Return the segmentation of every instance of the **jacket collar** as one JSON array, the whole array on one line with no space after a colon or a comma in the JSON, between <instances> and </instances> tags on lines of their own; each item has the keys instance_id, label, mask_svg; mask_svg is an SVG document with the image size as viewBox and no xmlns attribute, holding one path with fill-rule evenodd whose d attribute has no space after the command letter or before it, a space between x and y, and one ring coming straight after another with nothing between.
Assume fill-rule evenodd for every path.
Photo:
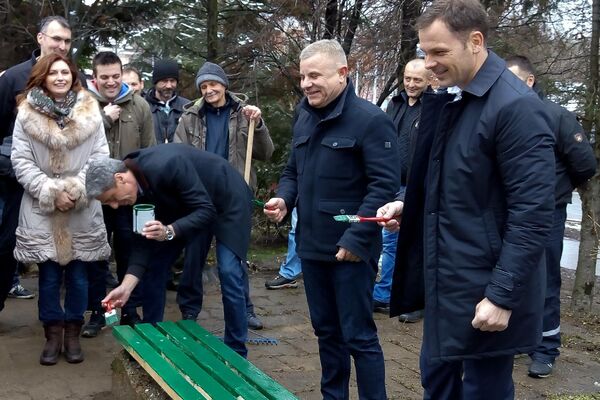
<instances>
[{"instance_id":1,"label":"jacket collar","mask_svg":"<svg viewBox=\"0 0 600 400\"><path fill-rule=\"evenodd\" d=\"M466 92L478 97L481 97L487 93L500 76L506 69L506 62L492 51L488 49L488 56L481 67L478 71L475 76L463 90L463 92Z\"/></svg>"},{"instance_id":2,"label":"jacket collar","mask_svg":"<svg viewBox=\"0 0 600 400\"><path fill-rule=\"evenodd\" d=\"M347 83L346 87L342 93L335 99L339 99L336 105L332 111L328 115L324 117L322 121L325 121L339 117L342 113L347 99L351 99L356 96L355 94L354 87L350 78L347 78ZM314 114L316 109L310 106L306 97L304 97L301 102L301 107Z\"/></svg>"}]
</instances>

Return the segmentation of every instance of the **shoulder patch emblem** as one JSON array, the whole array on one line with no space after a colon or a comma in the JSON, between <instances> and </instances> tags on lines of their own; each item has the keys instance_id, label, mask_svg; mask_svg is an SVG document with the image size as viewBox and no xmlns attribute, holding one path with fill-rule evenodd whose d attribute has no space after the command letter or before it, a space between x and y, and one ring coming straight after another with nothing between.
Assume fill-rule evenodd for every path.
<instances>
[{"instance_id":1,"label":"shoulder patch emblem","mask_svg":"<svg viewBox=\"0 0 600 400\"><path fill-rule=\"evenodd\" d=\"M582 142L584 140L583 135L582 133L576 133L574 136L575 141L578 142Z\"/></svg>"}]
</instances>

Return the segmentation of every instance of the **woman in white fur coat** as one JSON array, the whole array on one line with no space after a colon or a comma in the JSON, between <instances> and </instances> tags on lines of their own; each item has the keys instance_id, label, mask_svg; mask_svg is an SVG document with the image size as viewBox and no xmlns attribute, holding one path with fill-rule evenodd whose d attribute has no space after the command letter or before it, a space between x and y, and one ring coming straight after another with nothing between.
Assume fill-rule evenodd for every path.
<instances>
[{"instance_id":1,"label":"woman in white fur coat","mask_svg":"<svg viewBox=\"0 0 600 400\"><path fill-rule=\"evenodd\" d=\"M11 159L17 179L24 189L16 235L15 259L25 263L37 263L39 268L39 318L44 326L46 341L40 360L41 365L52 365L56 363L63 347L66 360L71 363L83 362L83 353L78 339L87 303L87 270L89 263L108 259L110 252L100 204L97 200L88 200L85 191L85 176L89 160L110 155L105 136L98 104L81 86L76 69L69 60L57 54L51 54L39 59L33 68L25 91L19 98L18 113L14 129ZM64 309L61 303L60 292L64 280L65 288Z\"/></svg>"}]
</instances>

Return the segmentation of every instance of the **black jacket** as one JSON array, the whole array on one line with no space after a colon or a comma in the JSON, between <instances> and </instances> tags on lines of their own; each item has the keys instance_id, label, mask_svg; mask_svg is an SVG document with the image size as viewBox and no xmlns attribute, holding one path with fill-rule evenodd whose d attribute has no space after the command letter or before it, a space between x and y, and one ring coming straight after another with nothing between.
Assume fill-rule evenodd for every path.
<instances>
[{"instance_id":1,"label":"black jacket","mask_svg":"<svg viewBox=\"0 0 600 400\"><path fill-rule=\"evenodd\" d=\"M398 189L400 182L398 170L390 167L397 163L398 156L395 129L391 120L378 107L355 95L353 86L350 81L346 88L339 96L335 107L324 118L304 99L299 104L293 129L292 150L276 194L285 200L289 213L297 203L298 221L296 235L298 256L304 259L334 262L338 246L347 249L367 263L377 259L381 248L380 227L374 223L350 224L333 221L333 216L337 214L357 214L363 216L374 216L378 208L389 201Z\"/></svg>"},{"instance_id":2,"label":"black jacket","mask_svg":"<svg viewBox=\"0 0 600 400\"><path fill-rule=\"evenodd\" d=\"M183 112L183 106L191 102L186 98L176 95L174 99L170 101L169 105L171 109L169 113L167 114L162 110L164 106L162 102L157 99L155 95L155 88L151 88L145 95L145 98L149 104L151 109L156 139L157 144L169 143L173 142L175 132L179 122L179 120Z\"/></svg>"},{"instance_id":3,"label":"black jacket","mask_svg":"<svg viewBox=\"0 0 600 400\"><path fill-rule=\"evenodd\" d=\"M410 129L405 135L400 131L402 122L408 108L408 97L404 89L399 95L395 96L391 99L386 112L392 119L397 129L399 149L399 156L401 176L401 182L402 186L406 185L408 173L408 168L415 148L421 110L421 98L411 107L415 107L415 112L410 123Z\"/></svg>"},{"instance_id":4,"label":"black jacket","mask_svg":"<svg viewBox=\"0 0 600 400\"><path fill-rule=\"evenodd\" d=\"M584 183L593 176L596 170L597 164L593 149L576 118L573 114L563 107L546 98L540 89L535 84L533 88L546 106L550 121L551 127L555 135L556 176L555 203L556 208L565 206L571 202L573 189Z\"/></svg>"},{"instance_id":5,"label":"black jacket","mask_svg":"<svg viewBox=\"0 0 600 400\"><path fill-rule=\"evenodd\" d=\"M491 51L485 62L457 100L454 95L425 93L415 154L407 186L398 243L391 299L392 315L425 308L424 334L429 338L431 358L441 360L457 360L525 353L535 349L541 337L545 286L544 248L552 225L554 205L554 139L543 103L529 88L505 67L505 62ZM508 328L501 332L483 332L471 326L477 304L485 297L498 306L512 310Z\"/></svg>"},{"instance_id":6,"label":"black jacket","mask_svg":"<svg viewBox=\"0 0 600 400\"><path fill-rule=\"evenodd\" d=\"M250 189L241 176L225 159L210 153L182 144L169 144L162 146L154 146L137 151L126 156L125 161L129 169L134 173L143 193L136 202L155 204L155 218L165 225L172 224L176 235L175 240L187 240L203 230L210 229L214 232L216 238L243 260L246 259L250 239L252 200ZM160 242L145 239L137 234L129 263L128 273L141 277L153 253L160 250Z\"/></svg>"}]
</instances>

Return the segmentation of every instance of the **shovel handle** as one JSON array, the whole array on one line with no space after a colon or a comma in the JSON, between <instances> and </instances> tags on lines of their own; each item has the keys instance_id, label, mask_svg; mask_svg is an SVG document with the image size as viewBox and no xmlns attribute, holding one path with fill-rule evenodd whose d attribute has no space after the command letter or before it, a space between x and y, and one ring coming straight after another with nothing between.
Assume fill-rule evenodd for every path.
<instances>
[{"instance_id":1,"label":"shovel handle","mask_svg":"<svg viewBox=\"0 0 600 400\"><path fill-rule=\"evenodd\" d=\"M250 185L250 177L251 163L253 147L254 134L255 124L255 120L251 119L249 122L248 131L248 138L246 155L245 164L244 174L244 178L247 184Z\"/></svg>"}]
</instances>

